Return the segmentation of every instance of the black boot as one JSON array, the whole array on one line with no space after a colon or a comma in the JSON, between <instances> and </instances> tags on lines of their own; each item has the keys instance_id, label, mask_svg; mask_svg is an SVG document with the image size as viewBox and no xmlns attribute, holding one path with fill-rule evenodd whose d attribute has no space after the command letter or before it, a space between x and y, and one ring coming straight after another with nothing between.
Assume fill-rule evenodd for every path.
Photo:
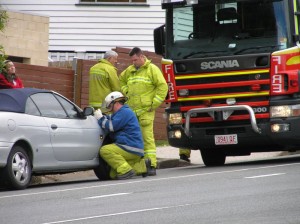
<instances>
[{"instance_id":1,"label":"black boot","mask_svg":"<svg viewBox=\"0 0 300 224\"><path fill-rule=\"evenodd\" d=\"M190 159L188 158L189 157L183 154L181 154L180 157L180 159L190 163Z\"/></svg>"},{"instance_id":2,"label":"black boot","mask_svg":"<svg viewBox=\"0 0 300 224\"><path fill-rule=\"evenodd\" d=\"M143 173L142 175L143 177L147 177L149 174L150 169L151 171L151 160L148 158L144 159L145 161L146 169L147 167L146 173Z\"/></svg>"},{"instance_id":3,"label":"black boot","mask_svg":"<svg viewBox=\"0 0 300 224\"><path fill-rule=\"evenodd\" d=\"M156 168L155 168L151 166L149 171L148 174L150 176L156 176Z\"/></svg>"},{"instance_id":4,"label":"black boot","mask_svg":"<svg viewBox=\"0 0 300 224\"><path fill-rule=\"evenodd\" d=\"M126 173L121 175L117 175L116 178L118 180L123 180L133 178L131 177L135 176L135 174L134 170L130 170L130 171Z\"/></svg>"},{"instance_id":5,"label":"black boot","mask_svg":"<svg viewBox=\"0 0 300 224\"><path fill-rule=\"evenodd\" d=\"M143 177L150 176L155 176L156 174L156 170L155 168L151 166L151 161L148 157L147 159L146 157L145 162L147 169L147 173L142 174Z\"/></svg>"}]
</instances>

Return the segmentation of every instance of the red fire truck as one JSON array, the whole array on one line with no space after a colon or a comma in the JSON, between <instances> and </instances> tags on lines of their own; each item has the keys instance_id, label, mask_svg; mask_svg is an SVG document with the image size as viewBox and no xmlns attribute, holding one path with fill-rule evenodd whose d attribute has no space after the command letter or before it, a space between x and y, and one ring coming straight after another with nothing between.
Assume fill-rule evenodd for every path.
<instances>
[{"instance_id":1,"label":"red fire truck","mask_svg":"<svg viewBox=\"0 0 300 224\"><path fill-rule=\"evenodd\" d=\"M171 146L201 151L202 158L206 166L212 166L223 165L227 156L249 155L253 152L282 151L292 151L300 149L300 67L299 22L300 0L162 0L162 6L165 11L165 24L154 30L155 52L163 56L162 63L162 69L169 87L166 112L168 122L167 126L168 140Z\"/></svg>"}]
</instances>

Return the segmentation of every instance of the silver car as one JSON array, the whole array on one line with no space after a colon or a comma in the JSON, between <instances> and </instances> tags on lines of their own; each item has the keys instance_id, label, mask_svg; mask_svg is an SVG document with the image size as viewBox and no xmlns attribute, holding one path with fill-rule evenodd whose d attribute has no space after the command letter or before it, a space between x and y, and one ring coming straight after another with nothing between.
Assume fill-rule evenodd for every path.
<instances>
[{"instance_id":1,"label":"silver car","mask_svg":"<svg viewBox=\"0 0 300 224\"><path fill-rule=\"evenodd\" d=\"M29 185L32 175L38 175L58 173L64 173L92 169L94 169L96 176L100 179L108 179L108 172L107 167L99 157L99 148L103 144L104 134L93 115L93 108L89 107L82 110L68 99L57 93L52 91L32 88L25 88L23 89L10 89L0 90L0 176L1 182L6 184L9 188L16 189L24 189Z\"/></svg>"}]
</instances>

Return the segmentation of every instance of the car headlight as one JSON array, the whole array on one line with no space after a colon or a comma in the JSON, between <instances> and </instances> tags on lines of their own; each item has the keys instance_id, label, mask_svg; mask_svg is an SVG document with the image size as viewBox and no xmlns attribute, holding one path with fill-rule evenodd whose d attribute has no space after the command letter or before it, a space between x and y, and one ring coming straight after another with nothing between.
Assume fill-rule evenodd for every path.
<instances>
[{"instance_id":1,"label":"car headlight","mask_svg":"<svg viewBox=\"0 0 300 224\"><path fill-rule=\"evenodd\" d=\"M171 113L173 114L169 114L169 118L168 121L169 119L169 124L182 124L182 114L180 113Z\"/></svg>"},{"instance_id":2,"label":"car headlight","mask_svg":"<svg viewBox=\"0 0 300 224\"><path fill-rule=\"evenodd\" d=\"M271 118L282 117L289 117L300 116L300 105L284 105L282 106L274 106L270 107L270 116Z\"/></svg>"}]
</instances>

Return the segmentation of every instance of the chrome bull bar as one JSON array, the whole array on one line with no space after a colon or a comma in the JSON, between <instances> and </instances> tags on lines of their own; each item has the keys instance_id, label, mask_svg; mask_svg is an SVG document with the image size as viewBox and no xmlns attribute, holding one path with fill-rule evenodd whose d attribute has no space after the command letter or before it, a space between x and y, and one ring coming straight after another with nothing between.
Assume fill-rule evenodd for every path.
<instances>
[{"instance_id":1,"label":"chrome bull bar","mask_svg":"<svg viewBox=\"0 0 300 224\"><path fill-rule=\"evenodd\" d=\"M256 120L255 114L253 110L250 106L246 105L236 105L232 106L226 106L216 107L198 108L192 109L188 111L187 110L185 125L184 131L187 136L191 137L190 128L190 120L191 114L196 113L205 113L219 111L230 111L243 110L247 110L250 116L251 124L252 128L256 133L261 134L261 130L258 126Z\"/></svg>"}]
</instances>

